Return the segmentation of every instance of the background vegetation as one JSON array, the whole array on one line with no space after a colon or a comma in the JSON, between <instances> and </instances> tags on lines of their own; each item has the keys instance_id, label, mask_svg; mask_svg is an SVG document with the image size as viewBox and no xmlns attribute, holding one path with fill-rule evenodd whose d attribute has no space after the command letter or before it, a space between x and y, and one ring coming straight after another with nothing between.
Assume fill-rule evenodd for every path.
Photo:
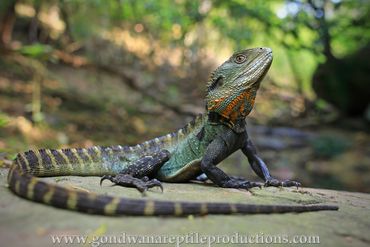
<instances>
[{"instance_id":1,"label":"background vegetation","mask_svg":"<svg viewBox=\"0 0 370 247\"><path fill-rule=\"evenodd\" d=\"M0 7L0 157L3 166L7 166L15 153L29 148L129 144L134 144L181 127L196 114L202 112L205 86L209 73L236 50L258 46L268 46L274 50L274 63L260 90L254 110L249 119L250 130L264 158L272 169L272 173L281 178L294 178L302 181L305 186L323 187L350 190L369 191L370 157L369 123L370 119L369 97L370 93L370 4L368 0L276 0L272 1L170 0L157 1L149 0L93 0L89 1L71 0L1 0ZM221 165L231 173L255 178L241 154L237 153Z\"/></svg>"}]
</instances>

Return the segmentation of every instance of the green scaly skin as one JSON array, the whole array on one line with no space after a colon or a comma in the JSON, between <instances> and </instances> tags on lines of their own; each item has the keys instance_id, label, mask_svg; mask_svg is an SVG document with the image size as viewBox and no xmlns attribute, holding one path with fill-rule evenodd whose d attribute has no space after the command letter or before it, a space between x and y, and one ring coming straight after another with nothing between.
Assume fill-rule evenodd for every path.
<instances>
[{"instance_id":1,"label":"green scaly skin","mask_svg":"<svg viewBox=\"0 0 370 247\"><path fill-rule=\"evenodd\" d=\"M261 183L248 181L244 179L229 176L215 166L237 149L242 150L256 174L264 180L266 186L300 186L296 181L279 181L271 177L266 165L257 154L256 149L247 134L245 119L252 109L258 88L272 61L272 51L268 48L253 48L236 53L212 73L207 86L206 113L197 117L183 128L177 131L131 147L125 146L98 147L54 150L44 149L19 153L9 171L8 178L9 188L17 195L27 199L61 208L96 214L111 215L169 215L182 216L186 215L276 213L316 211L321 210L337 210L338 206L324 205L260 205L225 203L175 202L169 201L133 199L95 194L47 183L38 177L47 176L66 176L70 175L91 176L102 176L101 182L107 179L118 185L134 187L143 192L152 187L158 186L162 188L160 181L173 182L184 182L194 179L203 174L220 187L248 189L257 186L261 186Z\"/></svg>"}]
</instances>

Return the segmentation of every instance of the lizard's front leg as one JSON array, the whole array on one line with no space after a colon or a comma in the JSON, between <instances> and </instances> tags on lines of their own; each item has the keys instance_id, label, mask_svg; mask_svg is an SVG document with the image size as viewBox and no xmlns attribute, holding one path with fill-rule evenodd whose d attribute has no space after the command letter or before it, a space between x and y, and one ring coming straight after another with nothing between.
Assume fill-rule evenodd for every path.
<instances>
[{"instance_id":1,"label":"lizard's front leg","mask_svg":"<svg viewBox=\"0 0 370 247\"><path fill-rule=\"evenodd\" d=\"M209 144L203 158L201 162L201 169L207 176L211 181L221 187L228 188L241 188L248 189L254 187L258 187L262 185L260 183L252 182L245 180L235 179L229 176L219 168L215 166L226 158L233 150L230 150L232 141L228 143L228 140L224 138L218 137Z\"/></svg>"},{"instance_id":2,"label":"lizard's front leg","mask_svg":"<svg viewBox=\"0 0 370 247\"><path fill-rule=\"evenodd\" d=\"M301 184L298 182L289 180L281 181L272 177L271 176L267 167L263 160L257 155L257 151L256 148L253 143L248 136L246 132L245 131L246 135L245 142L243 145L242 149L243 153L247 156L249 162L252 168L257 175L265 181L265 186L272 186L277 187L281 186L286 187L290 187L295 186L299 187Z\"/></svg>"}]
</instances>

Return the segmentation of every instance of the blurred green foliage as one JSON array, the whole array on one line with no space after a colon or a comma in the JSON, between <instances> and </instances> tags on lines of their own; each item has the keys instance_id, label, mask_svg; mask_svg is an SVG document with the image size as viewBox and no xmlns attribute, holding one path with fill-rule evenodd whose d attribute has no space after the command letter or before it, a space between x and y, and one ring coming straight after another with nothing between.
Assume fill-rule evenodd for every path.
<instances>
[{"instance_id":1,"label":"blurred green foliage","mask_svg":"<svg viewBox=\"0 0 370 247\"><path fill-rule=\"evenodd\" d=\"M41 59L49 57L49 55L52 51L53 50L51 46L38 43L30 45L25 45L20 48L19 51L23 55L38 59Z\"/></svg>"},{"instance_id":2,"label":"blurred green foliage","mask_svg":"<svg viewBox=\"0 0 370 247\"><path fill-rule=\"evenodd\" d=\"M116 29L127 31L134 37L141 37L145 38L150 51L147 55L148 59L154 59L154 54L163 52L157 46L180 51L182 65L202 61L206 54L212 53L223 58L229 55L233 51L255 46L270 46L274 51L276 60L269 75L278 86L292 90L297 94L311 100L315 99L315 93L338 108L342 112L346 113L348 108L360 109L355 114L362 114L368 102L365 98L361 103L361 107L356 105L357 101L344 91L362 92L368 80L358 79L358 86L337 73L324 70L319 71L323 76L316 76L318 65L328 63L324 68L333 68L341 71L354 70L349 66L342 68L334 64L353 64L342 60L359 51L370 42L370 5L368 0L277 0L271 1L219 0L202 0L198 1L186 0L165 0L161 1L147 0L138 1L134 0L93 0L89 1L73 0L4 0L0 6L0 33L3 43L9 36L9 31L14 29L15 37L19 38L21 33L26 36L26 40L19 39L21 45L18 50L22 54L42 60L54 58L50 54L54 48L68 49L76 42L83 46L94 38L112 36L112 31ZM170 92L182 91L177 83L172 83ZM96 57L104 56L92 50L86 50ZM311 87L315 80L320 87ZM327 91L330 87L330 94L320 92ZM343 85L354 84L353 88ZM362 76L367 74L354 73Z\"/></svg>"},{"instance_id":3,"label":"blurred green foliage","mask_svg":"<svg viewBox=\"0 0 370 247\"><path fill-rule=\"evenodd\" d=\"M133 0L111 1L96 0L87 2L74 0L60 2L61 7L66 9L73 25L74 36L82 36L94 26L106 28L110 26L143 24L143 32L149 34L155 39L171 42L185 41L186 35L200 24L206 26L204 36L211 36L213 32L220 32L219 40L229 39L234 48L240 49L249 46L251 42L262 40L273 43L278 41L288 45L290 49L300 49L305 48L319 53L322 48L322 31L320 25L321 21L326 21L332 37L336 55L342 56L366 44L370 39L369 24L369 5L367 0L326 0L310 1L292 1L288 0L262 1L251 1L235 0L231 1L219 0L214 1L206 0L201 1L181 0L173 1L169 0L159 1L147 0L137 1ZM178 24L181 28L181 35L173 36L173 27ZM327 13L325 20L322 19L325 8Z\"/></svg>"},{"instance_id":4,"label":"blurred green foliage","mask_svg":"<svg viewBox=\"0 0 370 247\"><path fill-rule=\"evenodd\" d=\"M0 128L4 127L7 123L8 125L9 120L10 121L8 116L6 116L8 115L0 111Z\"/></svg>"},{"instance_id":5,"label":"blurred green foliage","mask_svg":"<svg viewBox=\"0 0 370 247\"><path fill-rule=\"evenodd\" d=\"M0 6L0 13L4 13L11 2L33 7L37 14L57 9L62 20L65 24L64 32L76 40L86 39L102 31L115 27L124 27L138 35L144 35L167 44L190 48L193 52L204 46L217 43L221 46L228 46L233 50L257 45L272 46L277 50L282 50L285 55L292 57L291 63L305 61L310 69L303 68L301 74L291 76L296 81L298 89L303 93L310 94L309 80L314 68L311 59L315 65L324 59L323 51L325 50L326 42L330 42L331 50L335 56L341 57L355 51L369 42L370 38L370 3L366 0L277 0L271 1L217 0L213 1L209 0L194 1L190 0L165 0L161 1L145 0L138 1L134 0L107 1L101 0L82 1L78 0L56 0L52 1L38 0L4 0ZM283 70L285 74L292 74L291 68ZM45 47L32 47L32 52ZM330 34L330 40L325 36Z\"/></svg>"}]
</instances>

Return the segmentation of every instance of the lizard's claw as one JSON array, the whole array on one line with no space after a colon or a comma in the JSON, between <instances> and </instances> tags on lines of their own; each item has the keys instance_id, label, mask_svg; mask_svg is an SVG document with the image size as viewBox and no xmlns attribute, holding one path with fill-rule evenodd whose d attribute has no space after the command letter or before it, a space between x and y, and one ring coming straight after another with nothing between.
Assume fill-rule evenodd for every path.
<instances>
[{"instance_id":1,"label":"lizard's claw","mask_svg":"<svg viewBox=\"0 0 370 247\"><path fill-rule=\"evenodd\" d=\"M253 182L245 180L237 179L230 179L230 180L226 182L226 183L222 185L222 187L227 188L248 189L247 190L254 187L259 187L261 188L263 184L259 182Z\"/></svg>"},{"instance_id":2,"label":"lizard's claw","mask_svg":"<svg viewBox=\"0 0 370 247\"><path fill-rule=\"evenodd\" d=\"M148 181L144 184L148 187L147 188L159 187L160 188L162 193L163 193L163 187L160 181L156 179L152 179Z\"/></svg>"},{"instance_id":3,"label":"lizard's claw","mask_svg":"<svg viewBox=\"0 0 370 247\"><path fill-rule=\"evenodd\" d=\"M301 183L291 180L289 180L281 181L274 178L271 178L265 182L265 187L271 186L274 187L297 187L297 188L301 186Z\"/></svg>"},{"instance_id":4,"label":"lizard's claw","mask_svg":"<svg viewBox=\"0 0 370 247\"><path fill-rule=\"evenodd\" d=\"M125 187L133 187L140 191L145 196L145 192L150 188L156 187L160 187L160 188L163 193L163 187L161 183L161 182L156 179L151 179L150 181L148 177L138 178L134 177L128 174L122 174L120 173L114 176L110 175L105 175L101 178L100 182L100 186L104 180L109 180L115 185L119 185Z\"/></svg>"},{"instance_id":5,"label":"lizard's claw","mask_svg":"<svg viewBox=\"0 0 370 247\"><path fill-rule=\"evenodd\" d=\"M108 180L112 181L113 180L113 176L109 175L106 175L102 176L102 177L100 181L100 185L101 187L104 180Z\"/></svg>"},{"instance_id":6,"label":"lizard's claw","mask_svg":"<svg viewBox=\"0 0 370 247\"><path fill-rule=\"evenodd\" d=\"M250 188L259 187L257 188L262 188L263 187L263 183L259 182L249 182Z\"/></svg>"}]
</instances>

